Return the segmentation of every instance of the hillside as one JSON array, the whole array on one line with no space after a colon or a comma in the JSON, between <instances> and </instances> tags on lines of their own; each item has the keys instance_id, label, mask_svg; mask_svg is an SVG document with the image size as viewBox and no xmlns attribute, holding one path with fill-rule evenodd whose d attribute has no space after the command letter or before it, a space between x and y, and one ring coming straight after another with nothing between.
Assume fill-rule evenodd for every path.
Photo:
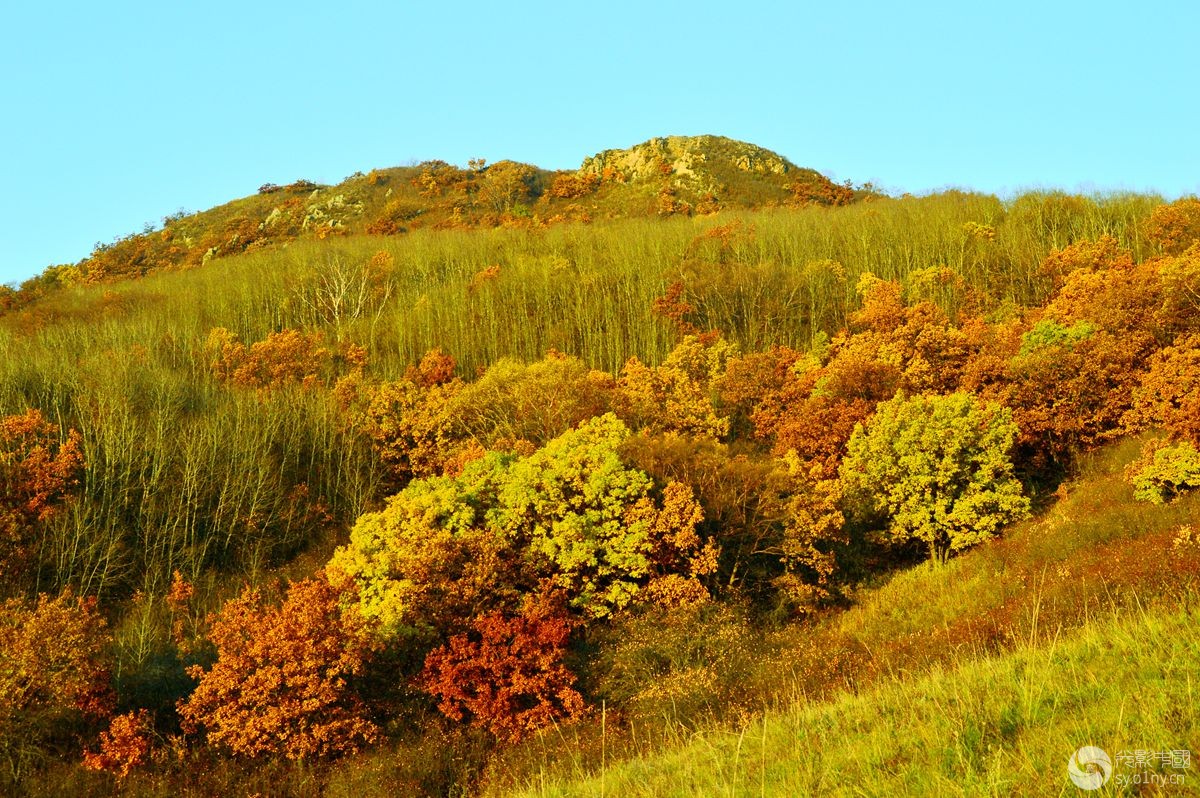
<instances>
[{"instance_id":1,"label":"hillside","mask_svg":"<svg viewBox=\"0 0 1200 798\"><path fill-rule=\"evenodd\" d=\"M23 304L56 287L142 276L153 271L194 267L217 258L300 240L352 235L397 236L419 229L536 228L569 221L586 222L603 219L704 215L723 209L751 209L769 206L838 205L872 196L872 192L834 184L813 169L799 169L781 156L756 146L717 136L655 138L626 150L609 150L586 159L577 171L549 171L513 161L473 161L466 169L438 161L355 174L332 187L301 179L284 186L265 184L257 193L202 212L181 212L164 218L162 227L128 235L102 246L78 263L56 266L23 284L18 293L0 289L0 309Z\"/></svg>"},{"instance_id":2,"label":"hillside","mask_svg":"<svg viewBox=\"0 0 1200 798\"><path fill-rule=\"evenodd\" d=\"M524 790L497 778L488 795L932 795L1046 795L1072 792L1065 763L1075 749L1088 743L1108 750L1195 751L1200 737L1190 676L1200 665L1196 610L1200 549L1188 532L1200 519L1200 495L1166 508L1137 503L1121 472L1136 455L1138 441L1126 441L1095 454L1049 510L940 569L924 565L902 571L856 594L853 608L830 614L801 635L790 630L759 646L754 661L723 677L752 685L737 697L748 703L749 717L723 706L724 723L697 727L686 717L639 740L611 734L607 767L601 768L591 739L548 767L531 751L513 756ZM1171 795L1200 795L1194 772L1158 766L1117 768L1116 777L1160 776ZM678 706L693 706L705 683L694 677L674 698ZM1112 794L1140 794L1125 787Z\"/></svg>"},{"instance_id":3,"label":"hillside","mask_svg":"<svg viewBox=\"0 0 1200 798\"><path fill-rule=\"evenodd\" d=\"M1103 618L1053 643L1023 647L1009 654L962 661L920 677L892 680L856 695L846 695L825 703L800 704L767 714L747 726L678 735L678 745L661 753L613 765L590 777L560 782L536 780L527 790L492 794L518 796L629 796L964 795L1046 796L1075 794L1068 776L1068 760L1077 748L1094 743L1110 753L1194 751L1200 730L1190 710L1196 698L1187 678L1200 666L1200 638L1195 608ZM1193 769L1155 763L1144 767L1118 765L1109 794L1200 795Z\"/></svg>"},{"instance_id":4,"label":"hillside","mask_svg":"<svg viewBox=\"0 0 1200 798\"><path fill-rule=\"evenodd\" d=\"M690 779L712 792L828 786L812 755L788 750L787 739L828 723L839 739L821 742L870 793L882 762L915 793L965 777L963 792L1015 790L1000 769L1048 777L1066 728L1115 735L1110 745L1193 746L1193 723L1148 700L1144 741L1120 736L1111 712L1082 727L1023 674L1033 673L1074 701L1093 695L1088 682L1068 684L1071 666L1127 664L1121 682L1174 698L1190 695L1175 675L1194 665L1189 636L1136 657L1125 652L1192 619L1200 455L1200 200L1035 191L1008 199L953 190L919 198L854 195L768 151L718 137L664 138L589 158L578 171L552 175L520 164L423 165L356 176L337 187L279 186L118 243L10 294L0 329L0 696L0 791L34 795L473 795L644 782L667 794ZM904 734L883 740L870 718L891 713ZM989 679L1000 680L987 702L962 699ZM1119 653L1095 649L1110 617ZM748 751L792 771L749 770ZM953 723L960 741L933 747ZM1010 759L987 746L1020 744ZM946 710L919 714L920 699Z\"/></svg>"}]
</instances>

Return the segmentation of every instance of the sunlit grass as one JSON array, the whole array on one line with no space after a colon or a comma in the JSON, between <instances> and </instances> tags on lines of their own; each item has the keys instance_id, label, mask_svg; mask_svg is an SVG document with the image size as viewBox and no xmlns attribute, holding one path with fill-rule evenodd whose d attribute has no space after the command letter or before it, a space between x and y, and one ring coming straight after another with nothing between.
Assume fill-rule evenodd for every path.
<instances>
[{"instance_id":1,"label":"sunlit grass","mask_svg":"<svg viewBox=\"0 0 1200 798\"><path fill-rule=\"evenodd\" d=\"M1085 627L997 656L950 662L914 680L887 680L857 695L846 694L827 702L800 702L747 724L681 736L678 746L659 755L612 764L602 772L566 780L533 778L523 789L490 794L537 796L934 795L994 796L1075 794L1067 772L1067 759L1080 745L1097 745L1109 752L1195 750L1200 722L1193 711L1200 654L1200 614L1194 609L1164 614L1133 612L1124 616L1099 616ZM1173 786L1169 794L1200 795L1200 776L1194 769L1175 771L1158 766L1145 769L1142 774L1183 775L1183 786ZM1114 780L1099 795L1140 794ZM1116 776L1134 777L1137 770L1118 764Z\"/></svg>"}]
</instances>

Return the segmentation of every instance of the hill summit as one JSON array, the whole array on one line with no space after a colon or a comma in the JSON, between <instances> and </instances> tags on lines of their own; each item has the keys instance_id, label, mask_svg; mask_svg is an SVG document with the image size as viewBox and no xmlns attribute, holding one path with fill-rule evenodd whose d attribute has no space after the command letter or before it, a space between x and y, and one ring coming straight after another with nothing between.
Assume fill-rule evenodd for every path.
<instances>
[{"instance_id":1,"label":"hill summit","mask_svg":"<svg viewBox=\"0 0 1200 798\"><path fill-rule=\"evenodd\" d=\"M654 138L627 149L609 149L584 160L580 173L602 176L606 174L618 175L625 180L643 180L661 177L664 165L672 175L684 179L701 179L724 166L731 166L744 172L763 174L784 175L798 168L785 158L769 150L752 144L714 135L676 136Z\"/></svg>"},{"instance_id":2,"label":"hill summit","mask_svg":"<svg viewBox=\"0 0 1200 798\"><path fill-rule=\"evenodd\" d=\"M850 186L836 184L815 170L799 167L779 154L754 144L714 135L658 137L626 149L606 150L584 160L578 173L582 178L617 184L654 185L660 189L659 210L672 207L668 197L676 195L681 206L703 212L714 207L756 207L781 204L847 204L856 198Z\"/></svg>"},{"instance_id":3,"label":"hill summit","mask_svg":"<svg viewBox=\"0 0 1200 798\"><path fill-rule=\"evenodd\" d=\"M148 225L143 231L103 244L77 263L54 266L23 284L19 292L0 285L0 312L25 304L54 289L77 283L96 283L141 276L158 270L195 267L217 258L300 239L355 235L396 236L421 228L452 229L507 227L542 227L558 223L622 218L708 215L726 209L845 204L873 195L869 186L855 190L848 184L837 184L813 169L802 168L770 150L717 135L657 137L627 149L610 149L584 159L579 170L552 171L508 160L490 164L476 158L464 168L439 160L354 174L332 187L301 179L286 185L263 184L256 193L198 213L181 212L164 218L162 226Z\"/></svg>"}]
</instances>

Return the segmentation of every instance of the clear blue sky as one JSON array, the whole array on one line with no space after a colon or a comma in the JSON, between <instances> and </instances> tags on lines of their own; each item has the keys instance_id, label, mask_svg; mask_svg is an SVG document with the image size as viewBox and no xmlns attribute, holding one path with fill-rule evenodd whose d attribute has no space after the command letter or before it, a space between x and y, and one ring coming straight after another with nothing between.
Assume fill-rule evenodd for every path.
<instances>
[{"instance_id":1,"label":"clear blue sky","mask_svg":"<svg viewBox=\"0 0 1200 798\"><path fill-rule=\"evenodd\" d=\"M1200 64L1196 60L1199 13L1191 2L1121 4L1032 2L956 3L654 2L552 3L264 2L11 3L0 32L0 282L23 279L54 263L77 261L93 247L179 209L199 210L254 191L260 184L298 179L335 182L358 170L436 158L462 164L470 157L525 160L549 168L573 167L596 150L633 145L654 135L715 133L752 141L837 178L874 182L891 191L923 192L953 185L1003 194L1026 187L1154 190L1170 196L1200 192Z\"/></svg>"}]
</instances>

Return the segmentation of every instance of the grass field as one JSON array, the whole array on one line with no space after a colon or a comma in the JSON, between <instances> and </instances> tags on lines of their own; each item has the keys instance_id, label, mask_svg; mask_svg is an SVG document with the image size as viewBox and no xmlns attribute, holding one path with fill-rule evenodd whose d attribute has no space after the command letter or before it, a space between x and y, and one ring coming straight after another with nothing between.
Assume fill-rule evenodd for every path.
<instances>
[{"instance_id":1,"label":"grass field","mask_svg":"<svg viewBox=\"0 0 1200 798\"><path fill-rule=\"evenodd\" d=\"M800 702L781 712L766 714L747 725L680 736L678 747L659 755L622 762L579 780L533 780L522 791L493 794L532 796L789 796L812 795L883 796L1070 796L1079 792L1068 778L1067 759L1081 745L1098 745L1116 759L1118 752L1195 750L1200 737L1200 720L1194 711L1200 667L1200 609L1193 605L1165 615L1149 612L1095 616L1087 625L1001 655L940 665L916 680L890 679L858 694L847 694L826 702ZM1118 763L1114 776L1099 795L1200 795L1200 772L1162 767L1136 768ZM1147 789L1133 786L1138 779L1160 783Z\"/></svg>"}]
</instances>

